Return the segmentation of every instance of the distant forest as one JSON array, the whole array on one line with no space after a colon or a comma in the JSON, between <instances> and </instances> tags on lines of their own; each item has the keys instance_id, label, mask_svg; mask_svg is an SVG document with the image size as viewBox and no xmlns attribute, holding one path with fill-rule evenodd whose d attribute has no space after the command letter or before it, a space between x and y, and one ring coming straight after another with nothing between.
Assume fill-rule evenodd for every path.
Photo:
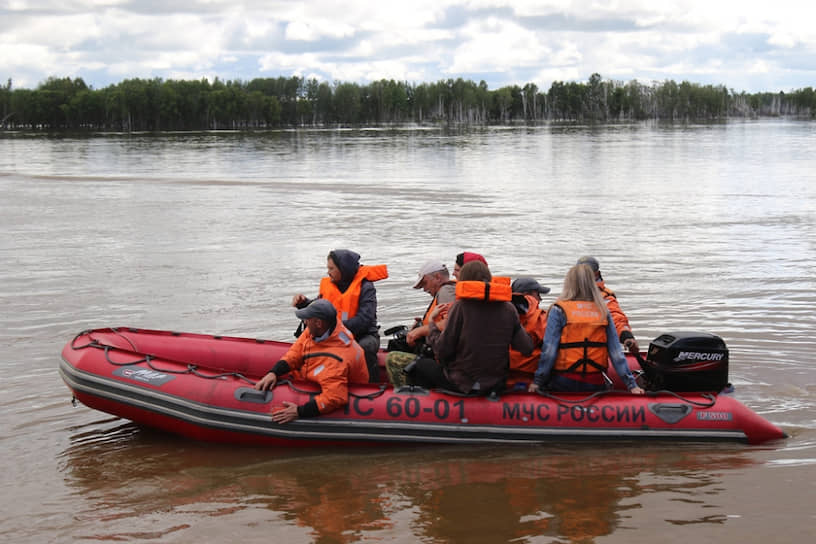
<instances>
[{"instance_id":1,"label":"distant forest","mask_svg":"<svg viewBox=\"0 0 816 544\"><path fill-rule=\"evenodd\" d=\"M366 84L342 82L329 83L300 77L257 78L250 81L131 79L100 89L92 89L80 78L50 78L33 90L13 88L11 79L0 90L0 129L145 131L243 129L330 126L381 126L405 124L470 124L479 125L547 122L622 122L646 120L693 122L772 116L787 116L816 119L816 92L810 87L785 93L737 93L724 87L666 80L649 84L603 80L599 74L593 74L586 83L556 81L545 93L532 83L489 90L486 83L453 79L417 84L384 79Z\"/></svg>"}]
</instances>

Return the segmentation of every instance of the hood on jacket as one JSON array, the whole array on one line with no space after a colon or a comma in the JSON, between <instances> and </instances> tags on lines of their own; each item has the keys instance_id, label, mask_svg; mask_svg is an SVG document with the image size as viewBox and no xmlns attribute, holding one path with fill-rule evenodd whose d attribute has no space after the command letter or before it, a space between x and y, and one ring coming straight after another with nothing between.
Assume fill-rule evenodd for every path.
<instances>
[{"instance_id":1,"label":"hood on jacket","mask_svg":"<svg viewBox=\"0 0 816 544\"><path fill-rule=\"evenodd\" d=\"M359 266L360 255L353 251L345 249L335 249L330 252L328 256L335 264L341 272L341 281L336 284L342 293L346 290L357 273Z\"/></svg>"}]
</instances>

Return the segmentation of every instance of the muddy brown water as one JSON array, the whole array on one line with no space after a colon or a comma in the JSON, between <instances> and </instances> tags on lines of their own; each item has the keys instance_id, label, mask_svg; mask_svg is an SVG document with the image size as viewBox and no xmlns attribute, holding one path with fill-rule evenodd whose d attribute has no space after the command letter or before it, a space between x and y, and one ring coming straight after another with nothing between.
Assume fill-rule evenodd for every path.
<instances>
[{"instance_id":1,"label":"muddy brown water","mask_svg":"<svg viewBox=\"0 0 816 544\"><path fill-rule=\"evenodd\" d=\"M427 129L67 136L0 133L0 367L3 376L0 445L3 460L0 532L12 542L130 541L353 542L810 542L816 535L812 503L816 495L816 381L813 377L816 238L816 124L784 120L692 126L543 127L452 131ZM722 335L730 348L730 376L737 398L790 434L786 441L762 446L623 442L512 447L415 447L293 450L267 450L198 443L159 433L72 403L57 371L61 347L82 329L121 325L290 340L296 322L288 303L294 292L315 293L330 248L355 248L367 263L388 263L391 277L377 284L382 327L408 322L427 306L426 295L410 288L422 261L433 256L452 264L454 254L469 249L484 254L495 274L533 276L558 294L564 273L580 254L595 254L642 344L671 330L700 330Z\"/></svg>"}]
</instances>

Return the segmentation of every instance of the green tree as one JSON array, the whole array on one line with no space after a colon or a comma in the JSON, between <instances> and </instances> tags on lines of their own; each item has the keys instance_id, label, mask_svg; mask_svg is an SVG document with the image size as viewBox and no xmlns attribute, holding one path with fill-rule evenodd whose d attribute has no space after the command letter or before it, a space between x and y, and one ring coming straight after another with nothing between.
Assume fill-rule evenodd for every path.
<instances>
[{"instance_id":1,"label":"green tree","mask_svg":"<svg viewBox=\"0 0 816 544\"><path fill-rule=\"evenodd\" d=\"M343 125L354 125L359 123L361 108L361 88L355 83L338 83L335 88L334 93L337 116L337 121Z\"/></svg>"}]
</instances>

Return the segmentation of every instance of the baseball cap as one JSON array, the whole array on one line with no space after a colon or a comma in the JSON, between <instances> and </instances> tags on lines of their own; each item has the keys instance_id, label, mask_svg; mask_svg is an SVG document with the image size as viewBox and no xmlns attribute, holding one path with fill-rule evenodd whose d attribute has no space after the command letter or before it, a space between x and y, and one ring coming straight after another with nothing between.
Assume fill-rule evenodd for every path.
<instances>
[{"instance_id":1,"label":"baseball cap","mask_svg":"<svg viewBox=\"0 0 816 544\"><path fill-rule=\"evenodd\" d=\"M512 292L517 293L537 292L541 294L546 294L550 292L550 288L548 287L541 286L537 280L529 277L521 277L513 281L511 287Z\"/></svg>"},{"instance_id":2,"label":"baseball cap","mask_svg":"<svg viewBox=\"0 0 816 544\"><path fill-rule=\"evenodd\" d=\"M577 264L583 264L588 266L595 272L599 272L599 262L594 257L590 256L583 256L578 259Z\"/></svg>"},{"instance_id":3,"label":"baseball cap","mask_svg":"<svg viewBox=\"0 0 816 544\"><path fill-rule=\"evenodd\" d=\"M421 288L424 282L424 277L429 274L443 270L447 270L446 266L439 260L432 259L425 262L419 269L417 282L415 283L414 288L417 289Z\"/></svg>"},{"instance_id":4,"label":"baseball cap","mask_svg":"<svg viewBox=\"0 0 816 544\"><path fill-rule=\"evenodd\" d=\"M306 307L295 311L295 314L299 319L316 318L331 322L336 321L337 315L337 311L331 302L326 299L320 298L313 301Z\"/></svg>"}]
</instances>

